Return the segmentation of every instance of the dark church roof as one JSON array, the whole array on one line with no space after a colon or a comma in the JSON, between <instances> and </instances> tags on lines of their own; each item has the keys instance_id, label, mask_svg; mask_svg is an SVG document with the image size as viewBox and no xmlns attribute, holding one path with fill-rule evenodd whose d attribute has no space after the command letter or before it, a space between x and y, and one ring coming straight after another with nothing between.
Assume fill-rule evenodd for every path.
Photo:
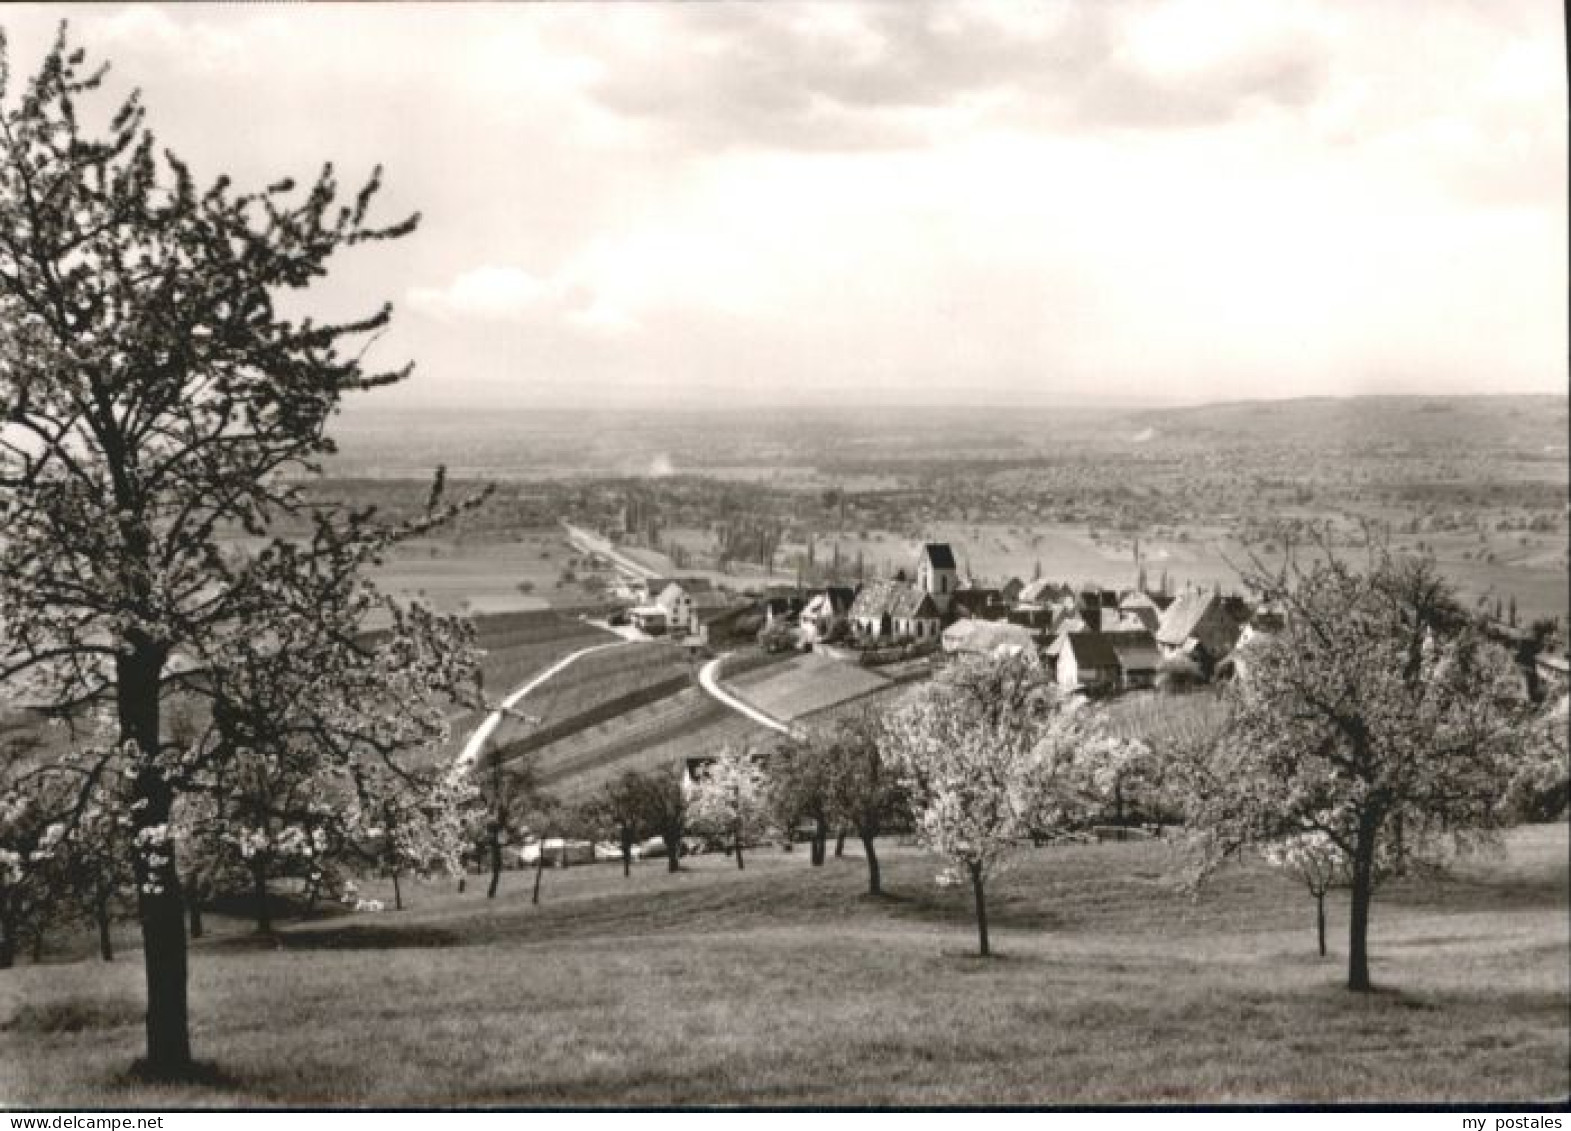
<instances>
[{"instance_id":1,"label":"dark church roof","mask_svg":"<svg viewBox=\"0 0 1571 1131\"><path fill-rule=\"evenodd\" d=\"M924 545L922 553L934 569L955 570L957 566L951 547L946 543L929 543Z\"/></svg>"}]
</instances>

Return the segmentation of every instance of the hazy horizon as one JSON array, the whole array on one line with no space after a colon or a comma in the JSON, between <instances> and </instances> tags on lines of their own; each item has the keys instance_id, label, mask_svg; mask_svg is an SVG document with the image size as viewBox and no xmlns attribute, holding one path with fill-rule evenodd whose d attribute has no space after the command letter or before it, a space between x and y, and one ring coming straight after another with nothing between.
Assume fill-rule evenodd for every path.
<instances>
[{"instance_id":1,"label":"hazy horizon","mask_svg":"<svg viewBox=\"0 0 1571 1131\"><path fill-rule=\"evenodd\" d=\"M347 191L385 164L384 219L423 213L413 237L351 250L306 302L324 317L359 315L390 299L395 323L369 354L379 366L416 362L416 377L350 408L795 408L852 404L1135 408L1306 396L1564 393L1567 382L1566 94L1561 6L1541 0L1413 5L1179 0L1096 3L960 1L945 4L17 5L2 15L14 81L32 74L62 17L92 60L112 63L104 94L83 101L83 118L100 124L132 88L141 88L152 128L205 179L223 172L250 188L334 162Z\"/></svg>"}]
</instances>

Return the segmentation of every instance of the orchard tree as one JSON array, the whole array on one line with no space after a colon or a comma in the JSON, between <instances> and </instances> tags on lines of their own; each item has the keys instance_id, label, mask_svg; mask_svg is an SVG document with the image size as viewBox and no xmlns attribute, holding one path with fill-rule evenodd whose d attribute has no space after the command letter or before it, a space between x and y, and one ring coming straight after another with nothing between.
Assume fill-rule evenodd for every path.
<instances>
[{"instance_id":1,"label":"orchard tree","mask_svg":"<svg viewBox=\"0 0 1571 1131\"><path fill-rule=\"evenodd\" d=\"M221 177L205 187L179 158L157 147L134 94L95 133L85 116L104 74L87 68L62 31L36 75L16 90L0 69L0 529L0 680L10 699L68 718L107 703L117 735L98 762L78 761L84 782L95 780L99 762L114 760L125 781L147 993L145 1074L163 1080L191 1075L185 922L175 830L181 799L204 788L237 747L218 738L195 746L175 741L167 720L172 705L211 692L246 638L268 633L267 644L306 638L313 648L296 656L322 685L319 699L366 733L322 738L332 757L390 761L442 725L426 709L442 688L413 684L460 668L468 657L460 636L430 617L410 616L373 648L356 639L375 597L358 575L396 540L451 517L452 508L434 504L419 521L384 531L368 513L309 508L296 481L334 449L325 429L345 394L398 381L408 370L375 373L364 366L367 342L389 322L389 308L340 324L285 315L280 300L311 285L343 249L412 232L414 217L382 226L369 219L379 173L344 201L331 165L300 189L290 180L243 192ZM329 612L295 606L294 596L328 597ZM294 542L276 536L287 519L308 530ZM280 624L273 616L281 604L308 623ZM354 695L381 680L369 707ZM318 657L316 647L329 635L342 638ZM411 655L422 659L410 673L397 665Z\"/></svg>"},{"instance_id":2,"label":"orchard tree","mask_svg":"<svg viewBox=\"0 0 1571 1131\"><path fill-rule=\"evenodd\" d=\"M1327 954L1325 900L1331 888L1346 887L1349 872L1347 856L1324 832L1315 831L1298 834L1266 846L1264 854L1268 863L1292 876L1304 885L1316 904L1316 921L1318 952L1322 958Z\"/></svg>"},{"instance_id":3,"label":"orchard tree","mask_svg":"<svg viewBox=\"0 0 1571 1131\"><path fill-rule=\"evenodd\" d=\"M640 773L629 770L607 783L589 801L581 821L597 833L597 839L611 839L618 845L623 865L624 877L630 877L635 845L643 835L646 816L643 807L643 797L649 786Z\"/></svg>"},{"instance_id":4,"label":"orchard tree","mask_svg":"<svg viewBox=\"0 0 1571 1131\"><path fill-rule=\"evenodd\" d=\"M639 775L636 779L636 807L641 828L661 838L665 848L668 872L674 873L679 870L684 838L687 834L690 817L688 792L682 763L673 764Z\"/></svg>"},{"instance_id":5,"label":"orchard tree","mask_svg":"<svg viewBox=\"0 0 1571 1131\"><path fill-rule=\"evenodd\" d=\"M896 769L886 759L882 745L884 741L880 717L871 710L864 709L837 719L828 735L821 738L829 744L828 779L828 797L830 809L835 818L854 829L863 846L868 870L868 893L874 896L882 895L881 871L876 849L876 839L908 803Z\"/></svg>"},{"instance_id":6,"label":"orchard tree","mask_svg":"<svg viewBox=\"0 0 1571 1131\"><path fill-rule=\"evenodd\" d=\"M124 807L116 803L106 788L96 791L92 801L69 825L70 832L63 849L68 884L96 931L101 959L107 963L114 958L112 929L114 920L121 914L126 895L134 889L128 819Z\"/></svg>"},{"instance_id":7,"label":"orchard tree","mask_svg":"<svg viewBox=\"0 0 1571 1131\"><path fill-rule=\"evenodd\" d=\"M1007 865L1022 837L1067 819L1079 809L1091 768L1086 763L1102 739L1074 718L1068 702L1031 655L1001 654L959 660L908 698L888 717L886 742L910 798L918 837L923 845L945 857L970 880L981 955L990 954L986 901L986 883ZM1096 743L1081 745L1090 736Z\"/></svg>"},{"instance_id":8,"label":"orchard tree","mask_svg":"<svg viewBox=\"0 0 1571 1131\"><path fill-rule=\"evenodd\" d=\"M789 836L803 820L811 822L813 829L809 855L810 866L821 867L825 863L832 813L830 793L831 763L835 755L829 734L813 734L805 741L783 739L773 747L768 766L768 797L773 816Z\"/></svg>"},{"instance_id":9,"label":"orchard tree","mask_svg":"<svg viewBox=\"0 0 1571 1131\"><path fill-rule=\"evenodd\" d=\"M536 791L530 798L529 806L522 815L522 827L526 835L534 837L536 843L535 874L531 897L531 905L539 905L543 873L547 863L546 843L548 839L562 835L568 823L568 814L561 801L551 794ZM562 863L566 864L566 846L564 842Z\"/></svg>"},{"instance_id":10,"label":"orchard tree","mask_svg":"<svg viewBox=\"0 0 1571 1131\"><path fill-rule=\"evenodd\" d=\"M76 784L67 775L30 765L19 767L14 763L2 768L7 771L0 785L0 970L12 967L24 941L41 937L47 927L63 916L65 908L64 857L71 810L75 802Z\"/></svg>"},{"instance_id":11,"label":"orchard tree","mask_svg":"<svg viewBox=\"0 0 1571 1131\"><path fill-rule=\"evenodd\" d=\"M490 874L486 896L493 900L498 892L503 865L504 848L518 839L523 816L535 793L532 762L526 757L509 766L501 750L489 741L474 774L478 806L483 809L483 850Z\"/></svg>"},{"instance_id":12,"label":"orchard tree","mask_svg":"<svg viewBox=\"0 0 1571 1131\"><path fill-rule=\"evenodd\" d=\"M356 810L367 855L393 881L396 910L403 908L401 878L406 873L421 877L459 874L464 848L464 813L473 803L472 787L460 777L443 773L418 774L378 767L357 772L358 804Z\"/></svg>"},{"instance_id":13,"label":"orchard tree","mask_svg":"<svg viewBox=\"0 0 1571 1131\"><path fill-rule=\"evenodd\" d=\"M1247 674L1232 685L1227 717L1214 740L1200 744L1183 767L1188 825L1202 835L1202 876L1242 848L1318 833L1346 857L1350 895L1348 988L1370 991L1368 933L1372 899L1380 871L1397 873L1427 855L1477 842L1499 823L1499 800L1509 780L1528 714L1522 677L1510 657L1469 621L1428 558L1399 558L1371 539L1368 562L1362 569L1337 557L1324 541L1308 567L1292 557L1276 572L1257 567L1245 577L1256 596L1284 610L1285 626L1252 655Z\"/></svg>"},{"instance_id":14,"label":"orchard tree","mask_svg":"<svg viewBox=\"0 0 1571 1131\"><path fill-rule=\"evenodd\" d=\"M769 817L768 781L762 768L746 745L726 745L695 783L691 804L695 824L727 839L733 848L738 870L745 868L744 849L748 841L767 826Z\"/></svg>"}]
</instances>

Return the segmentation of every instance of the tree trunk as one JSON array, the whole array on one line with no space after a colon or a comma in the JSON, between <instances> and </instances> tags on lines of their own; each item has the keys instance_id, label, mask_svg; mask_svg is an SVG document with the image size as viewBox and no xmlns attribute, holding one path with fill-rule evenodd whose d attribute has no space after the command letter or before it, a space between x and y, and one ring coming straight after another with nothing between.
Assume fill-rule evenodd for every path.
<instances>
[{"instance_id":1,"label":"tree trunk","mask_svg":"<svg viewBox=\"0 0 1571 1131\"><path fill-rule=\"evenodd\" d=\"M875 849L875 836L871 834L863 834L860 838L863 844L868 870L869 895L878 896L882 895L880 864Z\"/></svg>"},{"instance_id":2,"label":"tree trunk","mask_svg":"<svg viewBox=\"0 0 1571 1131\"><path fill-rule=\"evenodd\" d=\"M735 829L734 840L735 856L738 870L744 870L744 859L741 827L739 826Z\"/></svg>"},{"instance_id":3,"label":"tree trunk","mask_svg":"<svg viewBox=\"0 0 1571 1131\"><path fill-rule=\"evenodd\" d=\"M990 955L990 948L985 899L984 879L980 866L974 864L969 866L972 885L979 940L979 954L985 957Z\"/></svg>"},{"instance_id":4,"label":"tree trunk","mask_svg":"<svg viewBox=\"0 0 1571 1131\"><path fill-rule=\"evenodd\" d=\"M103 962L113 962L114 954L111 932L110 907L109 896L100 891L94 909L98 932L100 955Z\"/></svg>"},{"instance_id":5,"label":"tree trunk","mask_svg":"<svg viewBox=\"0 0 1571 1131\"><path fill-rule=\"evenodd\" d=\"M204 936L204 926L199 898L193 895L187 902L186 910L189 923L190 937L198 939Z\"/></svg>"},{"instance_id":6,"label":"tree trunk","mask_svg":"<svg viewBox=\"0 0 1571 1131\"><path fill-rule=\"evenodd\" d=\"M8 921L0 922L0 969L12 969L15 964L15 925Z\"/></svg>"},{"instance_id":7,"label":"tree trunk","mask_svg":"<svg viewBox=\"0 0 1571 1131\"><path fill-rule=\"evenodd\" d=\"M539 843L533 888L531 900L532 905L538 905L540 896L542 878L545 865L545 851L543 838Z\"/></svg>"},{"instance_id":8,"label":"tree trunk","mask_svg":"<svg viewBox=\"0 0 1571 1131\"><path fill-rule=\"evenodd\" d=\"M847 830L843 826L838 832L836 841L835 854L835 859L843 858L845 845L847 838Z\"/></svg>"},{"instance_id":9,"label":"tree trunk","mask_svg":"<svg viewBox=\"0 0 1571 1131\"><path fill-rule=\"evenodd\" d=\"M502 846L499 832L490 836L488 845L490 868L490 878L487 891L487 899L495 899L498 890L503 864Z\"/></svg>"},{"instance_id":10,"label":"tree trunk","mask_svg":"<svg viewBox=\"0 0 1571 1131\"><path fill-rule=\"evenodd\" d=\"M675 873L679 871L680 839L664 838L666 850L668 873Z\"/></svg>"},{"instance_id":11,"label":"tree trunk","mask_svg":"<svg viewBox=\"0 0 1571 1131\"><path fill-rule=\"evenodd\" d=\"M629 878L631 874L632 854L634 843L634 838L630 827L624 826L620 831L620 843L624 874L624 878Z\"/></svg>"},{"instance_id":12,"label":"tree trunk","mask_svg":"<svg viewBox=\"0 0 1571 1131\"><path fill-rule=\"evenodd\" d=\"M1325 957L1327 952L1326 939L1325 895L1323 891L1316 894L1318 951L1320 957Z\"/></svg>"},{"instance_id":13,"label":"tree trunk","mask_svg":"<svg viewBox=\"0 0 1571 1131\"><path fill-rule=\"evenodd\" d=\"M37 965L41 963L43 958L45 938L45 929L41 923L33 932L30 956L32 964Z\"/></svg>"},{"instance_id":14,"label":"tree trunk","mask_svg":"<svg viewBox=\"0 0 1571 1131\"><path fill-rule=\"evenodd\" d=\"M260 860L252 866L255 907L256 933L271 934L273 926L268 903L268 894L266 870L266 862Z\"/></svg>"},{"instance_id":15,"label":"tree trunk","mask_svg":"<svg viewBox=\"0 0 1571 1131\"><path fill-rule=\"evenodd\" d=\"M810 862L813 867L819 867L823 865L827 856L828 822L820 818L815 820L814 831L810 847Z\"/></svg>"},{"instance_id":16,"label":"tree trunk","mask_svg":"<svg viewBox=\"0 0 1571 1131\"><path fill-rule=\"evenodd\" d=\"M395 910L402 910L400 875L399 871L395 870L391 876L395 899Z\"/></svg>"},{"instance_id":17,"label":"tree trunk","mask_svg":"<svg viewBox=\"0 0 1571 1131\"><path fill-rule=\"evenodd\" d=\"M136 775L134 801L146 802L137 812L137 832L160 830L155 839L136 854L135 869L147 991L146 1055L140 1067L143 1074L154 1079L177 1079L190 1076L192 1068L188 1006L188 963L184 905L174 859L174 843L163 836L171 817L172 792L157 770L149 766ZM146 741L156 746L156 671L150 693L154 737ZM122 703L125 697L126 678L121 676Z\"/></svg>"},{"instance_id":18,"label":"tree trunk","mask_svg":"<svg viewBox=\"0 0 1571 1131\"><path fill-rule=\"evenodd\" d=\"M467 867L459 873L457 889L458 894L465 894L467 885Z\"/></svg>"},{"instance_id":19,"label":"tree trunk","mask_svg":"<svg viewBox=\"0 0 1571 1131\"><path fill-rule=\"evenodd\" d=\"M1350 927L1348 989L1357 992L1369 992L1372 988L1369 972L1367 943L1372 887L1373 834L1360 830L1353 861L1350 906Z\"/></svg>"},{"instance_id":20,"label":"tree trunk","mask_svg":"<svg viewBox=\"0 0 1571 1131\"><path fill-rule=\"evenodd\" d=\"M172 839L167 836L173 808L173 791L156 765L161 743L160 678L166 655L162 648L133 632L128 649L116 656L116 704L121 740L135 743L141 763L133 781L136 844L143 846L135 853L134 870L143 947L146 988L146 1055L141 1067L144 1074L157 1080L189 1076L192 1066L188 1006L188 964L184 906Z\"/></svg>"}]
</instances>

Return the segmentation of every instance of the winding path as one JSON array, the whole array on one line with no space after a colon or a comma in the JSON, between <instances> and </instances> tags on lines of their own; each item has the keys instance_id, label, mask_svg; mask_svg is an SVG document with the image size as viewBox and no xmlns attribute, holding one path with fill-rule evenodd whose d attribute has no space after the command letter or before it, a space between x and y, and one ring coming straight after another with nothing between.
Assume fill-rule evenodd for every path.
<instances>
[{"instance_id":1,"label":"winding path","mask_svg":"<svg viewBox=\"0 0 1571 1131\"><path fill-rule=\"evenodd\" d=\"M747 717L758 724L781 733L796 737L798 733L795 728L761 711L729 693L718 682L717 673L720 665L727 656L722 655L708 662L699 671L699 682L704 691L723 705Z\"/></svg>"},{"instance_id":2,"label":"winding path","mask_svg":"<svg viewBox=\"0 0 1571 1131\"><path fill-rule=\"evenodd\" d=\"M454 762L454 772L459 773L466 771L479 756L485 744L500 723L504 714L513 709L520 700L585 655L620 646L630 641L619 639L605 643L587 647L566 655L505 697L498 708L490 713L472 733Z\"/></svg>"}]
</instances>

